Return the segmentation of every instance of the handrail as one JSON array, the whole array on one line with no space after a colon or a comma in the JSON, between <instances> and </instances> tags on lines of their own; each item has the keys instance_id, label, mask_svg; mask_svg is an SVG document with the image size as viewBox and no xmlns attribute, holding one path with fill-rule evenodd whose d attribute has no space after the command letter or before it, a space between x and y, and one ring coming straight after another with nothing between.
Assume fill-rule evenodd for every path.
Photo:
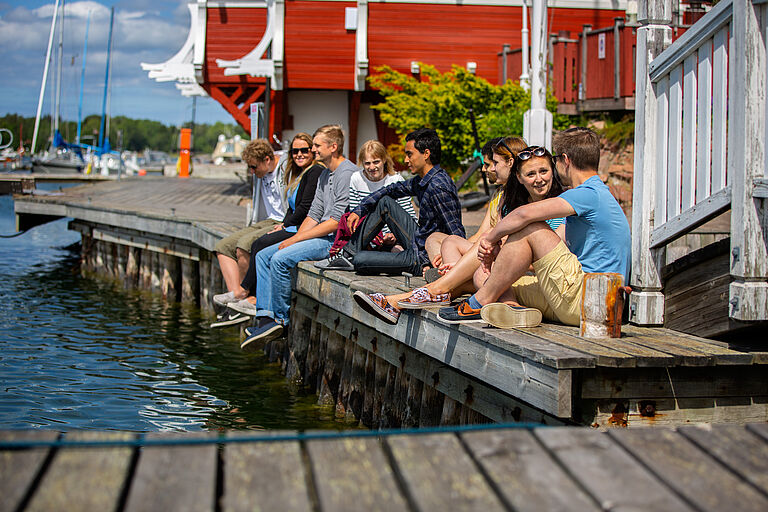
<instances>
[{"instance_id":1,"label":"handrail","mask_svg":"<svg viewBox=\"0 0 768 512\"><path fill-rule=\"evenodd\" d=\"M720 29L731 20L733 11L733 0L723 0L689 29L678 39L659 55L649 66L650 81L654 82L671 71L674 67L680 64L690 55L697 50L702 43L713 36Z\"/></svg>"}]
</instances>

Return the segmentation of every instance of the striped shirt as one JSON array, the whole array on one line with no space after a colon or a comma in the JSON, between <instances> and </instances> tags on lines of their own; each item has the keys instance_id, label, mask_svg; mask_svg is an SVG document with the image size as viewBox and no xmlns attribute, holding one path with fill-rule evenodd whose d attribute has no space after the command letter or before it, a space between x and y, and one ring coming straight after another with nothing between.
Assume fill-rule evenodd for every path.
<instances>
[{"instance_id":1,"label":"striped shirt","mask_svg":"<svg viewBox=\"0 0 768 512\"><path fill-rule=\"evenodd\" d=\"M367 178L362 170L354 173L350 179L349 202L349 210L351 211L358 207L365 198L372 193L390 184L404 181L400 174L388 175L382 180L375 182L371 181ZM414 210L412 198L408 197L402 197L397 199L398 204L416 221L418 220L417 216ZM385 226L382 231L388 233L391 231Z\"/></svg>"}]
</instances>

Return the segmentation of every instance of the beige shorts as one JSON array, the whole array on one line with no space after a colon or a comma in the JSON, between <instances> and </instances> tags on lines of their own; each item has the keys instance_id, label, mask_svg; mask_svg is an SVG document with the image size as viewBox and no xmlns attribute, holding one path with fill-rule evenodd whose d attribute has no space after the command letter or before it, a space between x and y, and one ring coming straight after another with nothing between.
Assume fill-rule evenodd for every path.
<instances>
[{"instance_id":1,"label":"beige shorts","mask_svg":"<svg viewBox=\"0 0 768 512\"><path fill-rule=\"evenodd\" d=\"M233 259L237 259L237 254L236 249L239 248L246 252L250 252L253 242L273 229L278 222L271 219L267 219L242 229L220 240L214 247L214 252L227 256Z\"/></svg>"},{"instance_id":2,"label":"beige shorts","mask_svg":"<svg viewBox=\"0 0 768 512\"><path fill-rule=\"evenodd\" d=\"M533 263L535 276L523 276L510 287L518 301L522 305L539 309L545 319L560 322L567 325L579 325L581 300L584 272L576 256L570 252L564 242L560 241L556 247L543 257Z\"/></svg>"}]
</instances>

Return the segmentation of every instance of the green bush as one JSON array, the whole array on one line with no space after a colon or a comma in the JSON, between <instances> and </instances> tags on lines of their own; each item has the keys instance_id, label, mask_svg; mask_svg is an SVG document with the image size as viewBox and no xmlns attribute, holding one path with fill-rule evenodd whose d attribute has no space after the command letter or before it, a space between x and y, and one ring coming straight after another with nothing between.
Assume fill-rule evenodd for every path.
<instances>
[{"instance_id":1,"label":"green bush","mask_svg":"<svg viewBox=\"0 0 768 512\"><path fill-rule=\"evenodd\" d=\"M433 66L421 63L420 78L399 72L388 66L376 68L377 73L368 78L372 87L378 90L384 98L383 102L371 107L379 112L381 119L402 138L409 132L424 126L435 129L441 138L443 154L441 164L445 168L455 173L472 158L475 147L469 114L469 108L474 110L480 146L493 137L514 135L523 136L523 113L530 108L530 93L526 91L516 82L509 81L502 85L494 85L459 66L453 66L449 72L441 73ZM554 114L554 126L557 131L568 126L568 117ZM553 112L557 110L557 100L549 93L546 107Z\"/></svg>"}]
</instances>

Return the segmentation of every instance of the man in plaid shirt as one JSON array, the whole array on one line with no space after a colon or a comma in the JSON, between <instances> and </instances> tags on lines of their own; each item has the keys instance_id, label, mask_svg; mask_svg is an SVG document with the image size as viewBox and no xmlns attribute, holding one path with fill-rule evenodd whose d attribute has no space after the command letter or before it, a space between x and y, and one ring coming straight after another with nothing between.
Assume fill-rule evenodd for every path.
<instances>
[{"instance_id":1,"label":"man in plaid shirt","mask_svg":"<svg viewBox=\"0 0 768 512\"><path fill-rule=\"evenodd\" d=\"M354 233L348 245L334 257L327 260L321 268L340 270L355 270L362 273L377 273L398 274L405 271L419 276L430 264L425 247L426 238L435 231L466 237L461 220L461 210L456 187L447 172L440 167L441 145L437 134L433 129L421 128L406 136L405 161L410 171L417 176L409 180L391 184L369 195L349 216L347 222L349 229ZM403 250L399 252L364 251L386 224ZM419 206L418 225L395 200L402 197L415 197Z\"/></svg>"}]
</instances>

